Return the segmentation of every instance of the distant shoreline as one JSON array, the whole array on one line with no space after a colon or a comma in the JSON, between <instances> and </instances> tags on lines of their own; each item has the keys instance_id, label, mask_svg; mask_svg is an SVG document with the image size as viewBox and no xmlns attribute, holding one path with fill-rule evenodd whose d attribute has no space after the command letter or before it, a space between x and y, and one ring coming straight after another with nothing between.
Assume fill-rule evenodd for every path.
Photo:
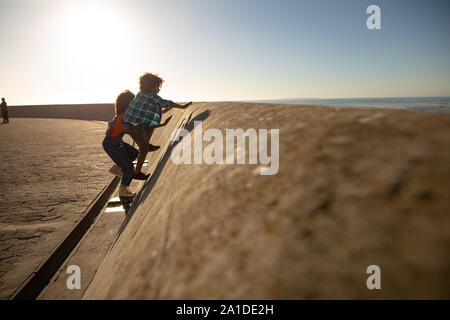
<instances>
[{"instance_id":1,"label":"distant shoreline","mask_svg":"<svg viewBox=\"0 0 450 320\"><path fill-rule=\"evenodd\" d=\"M413 98L353 98L331 99L316 99L312 98L302 99L259 100L235 101L227 101L230 103L238 103L261 104L266 103L292 105L340 107L346 107L368 109L387 109L398 110L421 111L427 111L443 113L450 113L450 97L415 97ZM69 119L87 120L108 121L113 117L114 111L114 103L95 103L91 104L28 105L10 106L9 111L11 118L46 118ZM208 103L223 103L223 101L205 102Z\"/></svg>"},{"instance_id":2,"label":"distant shoreline","mask_svg":"<svg viewBox=\"0 0 450 320\"><path fill-rule=\"evenodd\" d=\"M446 112L450 112L450 96L419 96L415 97L386 97L344 98L290 98L268 99L235 100L213 101L197 101L197 103L209 102L212 103L226 102L247 103L267 103L284 104L307 105L315 105L336 107L348 107L402 109L425 111ZM96 109L101 108L109 108L113 106L113 103L93 103L89 104L53 104L31 105L11 105L10 109L27 108L47 108L64 107L83 108L88 106L92 106Z\"/></svg>"},{"instance_id":3,"label":"distant shoreline","mask_svg":"<svg viewBox=\"0 0 450 320\"><path fill-rule=\"evenodd\" d=\"M446 112L450 112L450 96L437 96L435 97L400 97L378 98L331 98L323 99L311 98L289 99L261 100L242 101L242 102L265 103L288 104L311 105L315 105L339 107L351 107L389 109L402 109L418 111Z\"/></svg>"}]
</instances>

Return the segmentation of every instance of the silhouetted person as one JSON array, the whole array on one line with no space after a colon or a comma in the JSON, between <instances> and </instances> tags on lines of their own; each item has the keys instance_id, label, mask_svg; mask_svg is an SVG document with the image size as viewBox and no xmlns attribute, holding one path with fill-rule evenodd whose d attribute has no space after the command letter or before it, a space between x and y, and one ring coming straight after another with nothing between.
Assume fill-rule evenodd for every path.
<instances>
[{"instance_id":1,"label":"silhouetted person","mask_svg":"<svg viewBox=\"0 0 450 320\"><path fill-rule=\"evenodd\" d=\"M7 104L4 97L3 99L2 97L1 107L2 111L3 121L5 123L9 123L9 119L8 114Z\"/></svg>"}]
</instances>

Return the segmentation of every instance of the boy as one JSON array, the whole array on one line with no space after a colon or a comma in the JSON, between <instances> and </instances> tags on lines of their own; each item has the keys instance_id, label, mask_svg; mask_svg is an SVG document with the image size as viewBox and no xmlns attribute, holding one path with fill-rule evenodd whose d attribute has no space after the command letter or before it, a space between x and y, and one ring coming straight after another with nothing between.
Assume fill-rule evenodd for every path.
<instances>
[{"instance_id":1,"label":"boy","mask_svg":"<svg viewBox=\"0 0 450 320\"><path fill-rule=\"evenodd\" d=\"M163 112L167 111L171 108L175 108L184 109L193 103L191 102L185 105L180 105L175 103L170 100L165 100L158 96L162 83L165 81L157 75L150 73L144 73L139 80L140 90L126 111L122 121L124 132L130 135L139 147L139 154L133 178L135 179L144 180L148 178L149 174L146 175L141 172L144 161L149 150L149 142L154 128L159 126Z\"/></svg>"}]
</instances>

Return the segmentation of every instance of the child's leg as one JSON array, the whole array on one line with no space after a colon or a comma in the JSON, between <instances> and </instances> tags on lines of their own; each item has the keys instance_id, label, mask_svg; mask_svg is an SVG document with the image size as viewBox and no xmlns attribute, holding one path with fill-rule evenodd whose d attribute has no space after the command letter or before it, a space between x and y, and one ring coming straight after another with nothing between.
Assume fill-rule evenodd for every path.
<instances>
[{"instance_id":1,"label":"child's leg","mask_svg":"<svg viewBox=\"0 0 450 320\"><path fill-rule=\"evenodd\" d=\"M130 144L123 142L123 145L125 149L127 155L131 160L132 161L136 160L139 154L139 150L130 145Z\"/></svg>"},{"instance_id":2,"label":"child's leg","mask_svg":"<svg viewBox=\"0 0 450 320\"><path fill-rule=\"evenodd\" d=\"M134 171L134 167L132 161L128 155L127 148L123 145L120 147L121 151L117 160L121 164L122 172L122 177L121 184L119 188L119 197L133 197L137 194L129 190L128 188L133 178Z\"/></svg>"},{"instance_id":3,"label":"child's leg","mask_svg":"<svg viewBox=\"0 0 450 320\"><path fill-rule=\"evenodd\" d=\"M124 122L123 127L125 132L130 135L139 147L139 154L135 171L134 170L135 175L142 175L141 171L142 167L147 155L149 146L148 143L149 140L147 127L141 125L135 126L125 123Z\"/></svg>"},{"instance_id":4,"label":"child's leg","mask_svg":"<svg viewBox=\"0 0 450 320\"><path fill-rule=\"evenodd\" d=\"M152 127L153 128L148 128L148 132L147 130L149 137L149 150L147 151L151 152L155 151L161 148L159 147L161 146L154 145L150 143L150 139L152 135L154 128Z\"/></svg>"},{"instance_id":5,"label":"child's leg","mask_svg":"<svg viewBox=\"0 0 450 320\"><path fill-rule=\"evenodd\" d=\"M135 174L137 174L141 173L141 171L147 155L148 153L149 143L151 136L153 132L153 128L151 128L145 127L147 137L143 140L146 141L145 145L145 153L143 152L141 152L144 148L143 146L141 150L141 146L139 146L139 154L135 170Z\"/></svg>"},{"instance_id":6,"label":"child's leg","mask_svg":"<svg viewBox=\"0 0 450 320\"><path fill-rule=\"evenodd\" d=\"M119 153L115 155L115 157L114 162L122 168L122 175L121 186L124 187L128 187L131 183L133 176L134 171L134 167L132 161L128 156L124 147L121 147Z\"/></svg>"},{"instance_id":7,"label":"child's leg","mask_svg":"<svg viewBox=\"0 0 450 320\"><path fill-rule=\"evenodd\" d=\"M154 130L154 129L153 127L149 127L148 129L147 127L148 140L149 138L148 143L150 142L150 139Z\"/></svg>"},{"instance_id":8,"label":"child's leg","mask_svg":"<svg viewBox=\"0 0 450 320\"><path fill-rule=\"evenodd\" d=\"M144 127L142 126L140 129L140 137L141 135L140 143L137 142L139 147L139 154L135 170L135 174L137 174L141 173L142 168L148 153L149 143L154 128Z\"/></svg>"},{"instance_id":9,"label":"child's leg","mask_svg":"<svg viewBox=\"0 0 450 320\"><path fill-rule=\"evenodd\" d=\"M144 163L147 155L147 152L145 153L140 152L137 161L135 171L134 171L136 175L140 174Z\"/></svg>"},{"instance_id":10,"label":"child's leg","mask_svg":"<svg viewBox=\"0 0 450 320\"><path fill-rule=\"evenodd\" d=\"M132 161L128 156L124 146L118 147L113 145L105 144L104 147L106 153L108 154L115 164L119 166L122 170L122 177L121 186L125 187L129 186L132 180L134 169Z\"/></svg>"}]
</instances>

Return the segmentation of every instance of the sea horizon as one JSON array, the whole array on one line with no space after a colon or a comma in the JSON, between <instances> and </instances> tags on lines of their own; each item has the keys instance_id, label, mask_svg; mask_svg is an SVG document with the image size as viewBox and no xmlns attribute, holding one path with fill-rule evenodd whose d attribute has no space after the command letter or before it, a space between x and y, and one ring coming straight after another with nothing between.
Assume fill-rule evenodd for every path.
<instances>
[{"instance_id":1,"label":"sea horizon","mask_svg":"<svg viewBox=\"0 0 450 320\"><path fill-rule=\"evenodd\" d=\"M292 98L270 99L246 100L239 100L239 102L250 102L292 104L301 104L326 106L347 107L377 108L384 109L401 109L438 112L450 112L450 96L419 96L417 97L385 97L363 98Z\"/></svg>"}]
</instances>

